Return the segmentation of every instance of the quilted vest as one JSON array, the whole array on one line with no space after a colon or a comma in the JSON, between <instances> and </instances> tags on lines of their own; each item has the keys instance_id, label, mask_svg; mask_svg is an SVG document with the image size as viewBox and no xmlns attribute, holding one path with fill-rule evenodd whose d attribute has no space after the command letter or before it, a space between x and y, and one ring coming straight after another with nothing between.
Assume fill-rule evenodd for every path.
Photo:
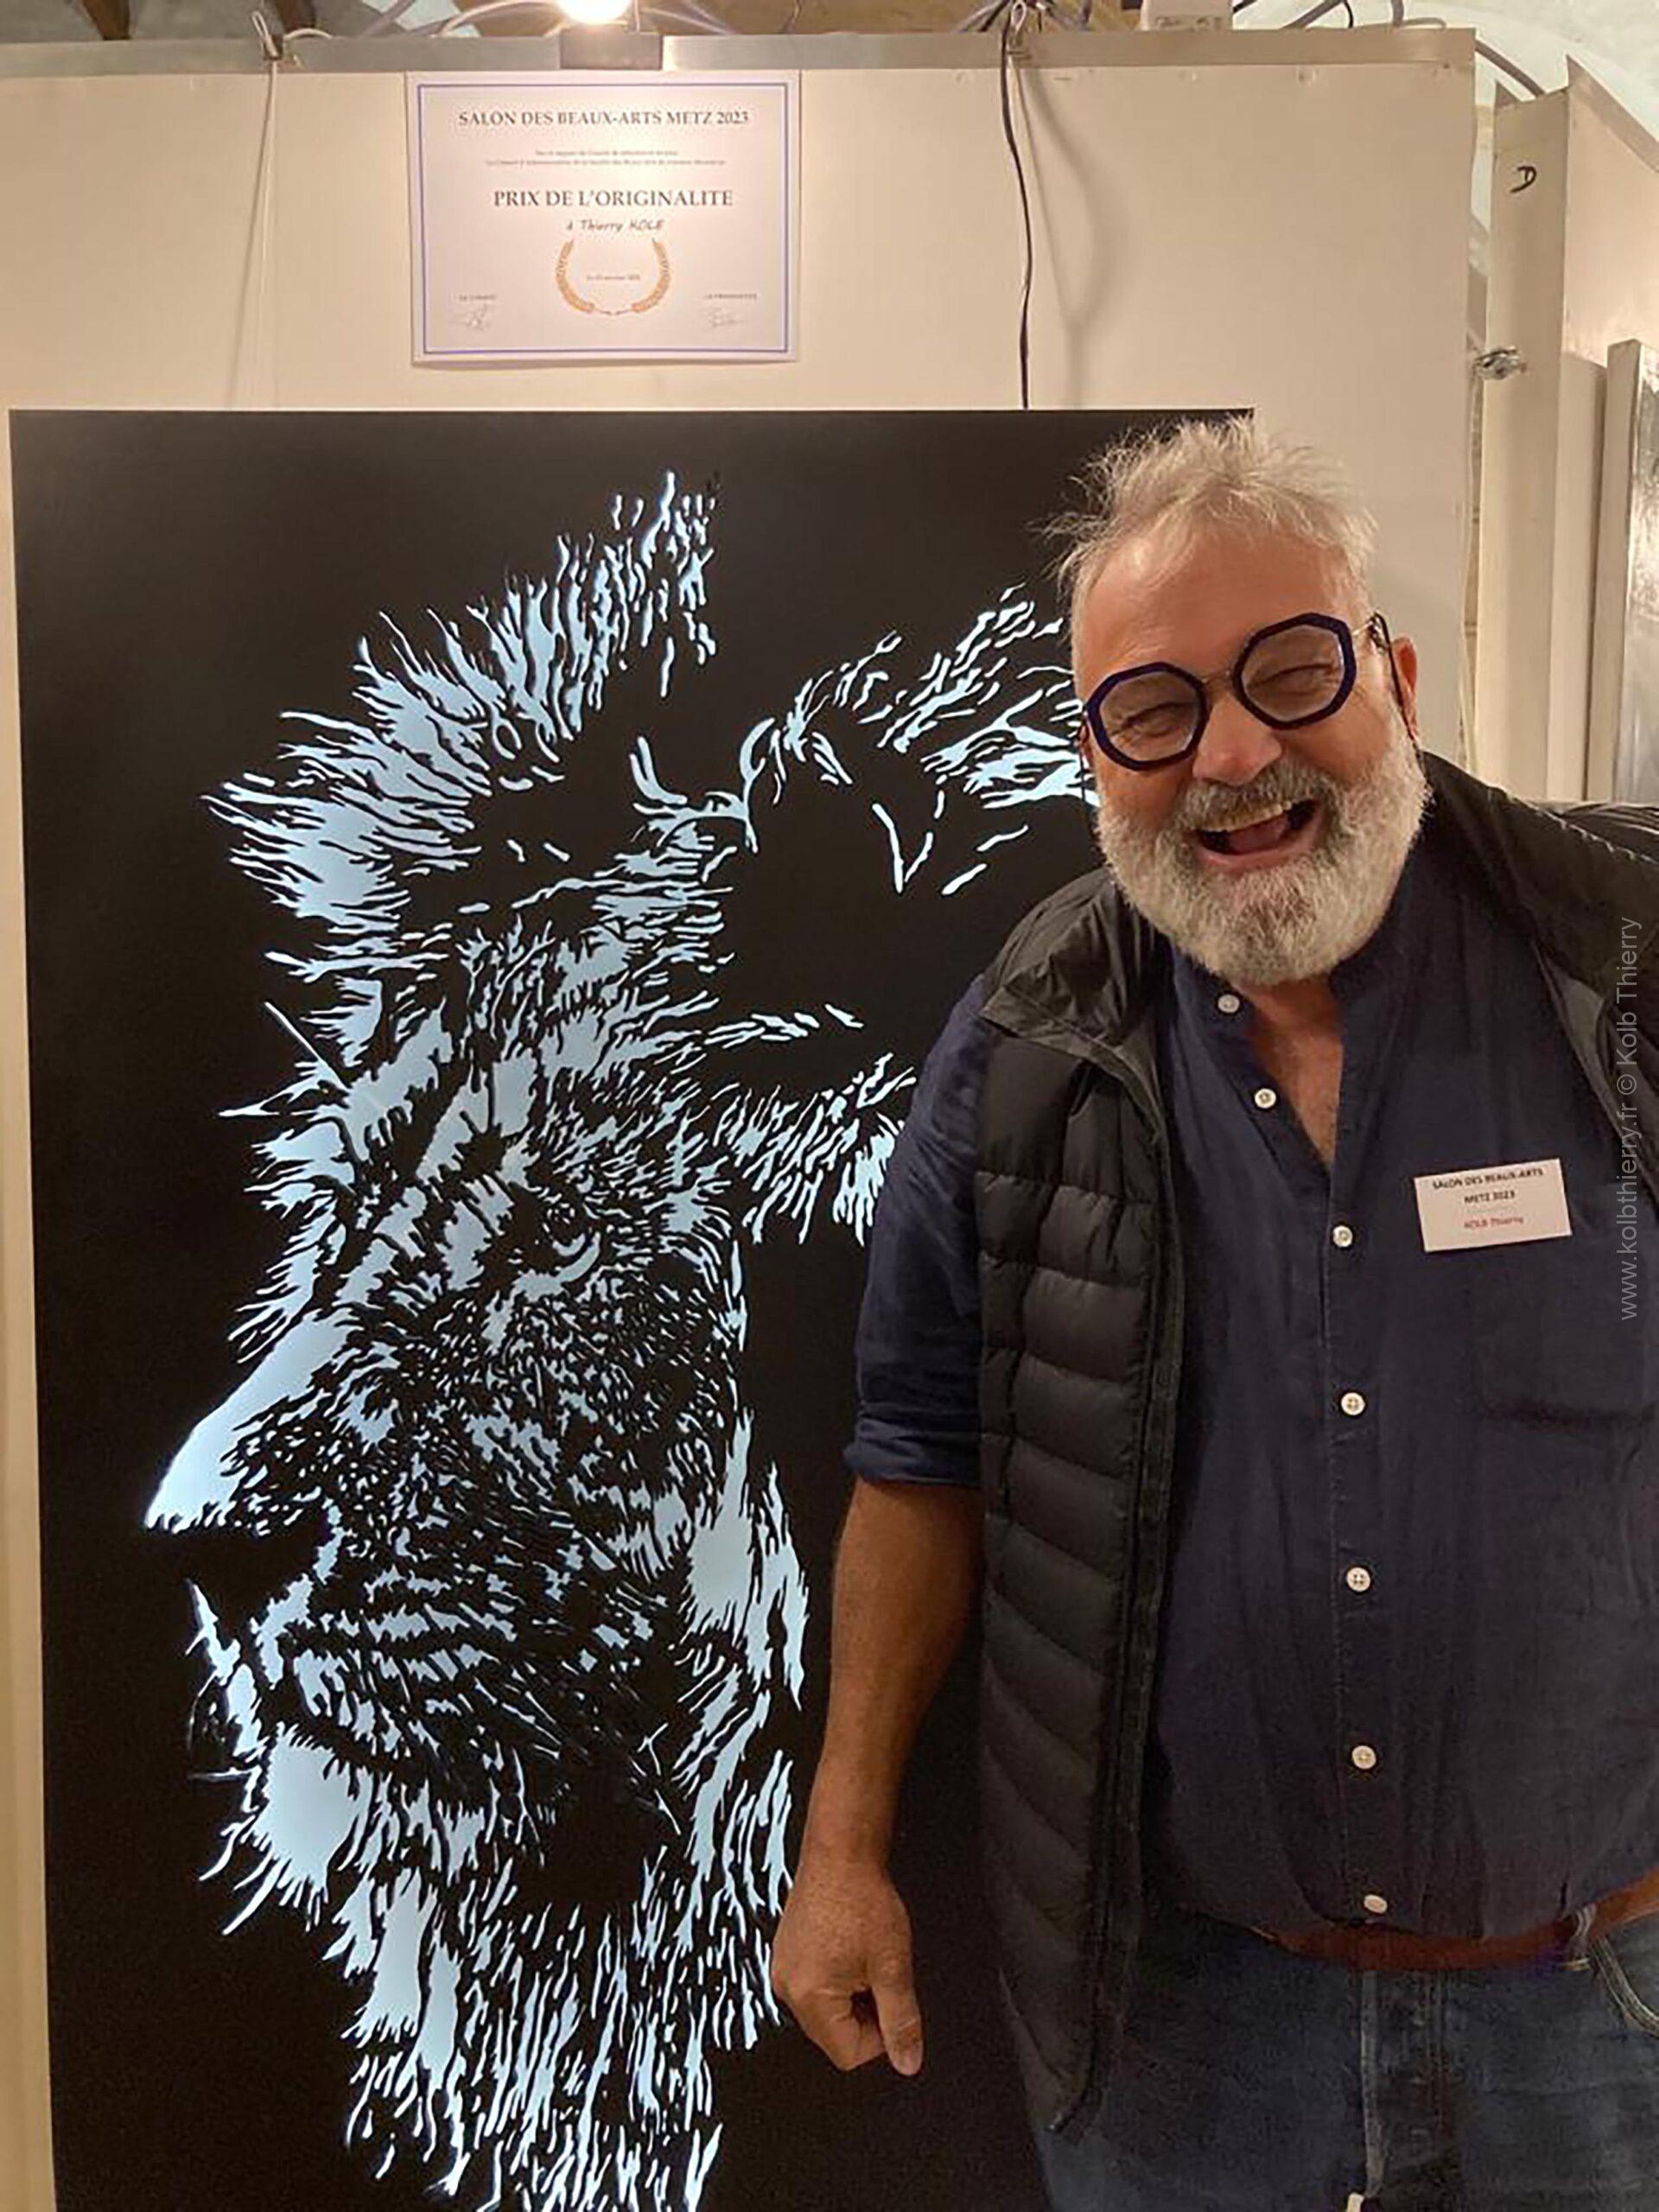
<instances>
[{"instance_id":1,"label":"quilted vest","mask_svg":"<svg viewBox=\"0 0 1659 2212\"><path fill-rule=\"evenodd\" d=\"M1139 1755L1149 1724L1179 1330L1179 1246L1154 1102L1156 1077L1149 1029L1123 1045L1077 1037L1047 1042L1030 1001L997 993L995 974L986 1015L1030 1033L1000 1033L987 1065L976 1197L980 1241L982 1470L986 1506L979 1760L983 1871L998 1942L1003 1997L1031 2108L1051 2126L1087 2124L1128 1989L1139 1932ZM1039 911L1049 927L1068 928L1074 918L1065 899Z\"/></svg>"}]
</instances>

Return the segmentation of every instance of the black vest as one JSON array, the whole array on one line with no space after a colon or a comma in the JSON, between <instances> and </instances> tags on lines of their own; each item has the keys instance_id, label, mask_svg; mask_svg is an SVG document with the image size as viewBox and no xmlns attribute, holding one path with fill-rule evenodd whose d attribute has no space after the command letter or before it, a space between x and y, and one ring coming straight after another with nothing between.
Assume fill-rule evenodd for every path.
<instances>
[{"instance_id":1,"label":"black vest","mask_svg":"<svg viewBox=\"0 0 1659 2212\"><path fill-rule=\"evenodd\" d=\"M983 1016L999 1033L985 1077L976 1189L982 1301L981 1427L986 1535L980 1747L982 1853L1004 1997L1031 2109L1042 2123L1075 2136L1094 2116L1130 1994L1141 1919L1141 1805L1165 1565L1184 1294L1167 1128L1160 1100L1152 1003L1169 955L1166 943L1118 899L1103 871L1067 887L1027 917L989 970ZM1438 820L1459 860L1537 950L1564 1032L1616 1129L1618 1076L1637 1071L1643 1179L1659 1198L1659 818L1651 810L1580 808L1557 815L1494 791L1426 754ZM1627 1006L1637 1015L1640 1051L1621 1044L1618 1019Z\"/></svg>"}]
</instances>

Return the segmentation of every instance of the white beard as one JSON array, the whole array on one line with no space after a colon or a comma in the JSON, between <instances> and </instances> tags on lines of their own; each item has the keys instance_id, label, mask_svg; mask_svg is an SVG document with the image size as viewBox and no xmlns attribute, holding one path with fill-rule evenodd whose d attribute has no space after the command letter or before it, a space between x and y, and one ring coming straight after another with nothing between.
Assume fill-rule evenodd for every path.
<instances>
[{"instance_id":1,"label":"white beard","mask_svg":"<svg viewBox=\"0 0 1659 2212\"><path fill-rule=\"evenodd\" d=\"M1402 722L1396 722L1394 741L1371 769L1355 783L1339 784L1305 762L1283 755L1243 789L1192 785L1171 815L1155 827L1098 805L1096 836L1103 857L1127 900L1178 948L1203 968L1230 982L1264 988L1326 973L1370 939L1385 914L1428 803L1429 789L1414 741ZM1323 835L1312 853L1274 867L1230 876L1205 867L1191 833L1268 805L1316 798L1323 810Z\"/></svg>"}]
</instances>

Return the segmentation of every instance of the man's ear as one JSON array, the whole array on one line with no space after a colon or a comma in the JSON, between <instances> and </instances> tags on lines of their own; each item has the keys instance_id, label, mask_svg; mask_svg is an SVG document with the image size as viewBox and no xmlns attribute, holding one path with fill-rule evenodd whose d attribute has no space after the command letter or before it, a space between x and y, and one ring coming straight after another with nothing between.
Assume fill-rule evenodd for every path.
<instances>
[{"instance_id":1,"label":"man's ear","mask_svg":"<svg viewBox=\"0 0 1659 2212\"><path fill-rule=\"evenodd\" d=\"M1414 641L1408 637L1399 637L1392 640L1395 665L1406 708L1408 726L1414 741L1420 741L1416 686L1419 674L1419 659Z\"/></svg>"}]
</instances>

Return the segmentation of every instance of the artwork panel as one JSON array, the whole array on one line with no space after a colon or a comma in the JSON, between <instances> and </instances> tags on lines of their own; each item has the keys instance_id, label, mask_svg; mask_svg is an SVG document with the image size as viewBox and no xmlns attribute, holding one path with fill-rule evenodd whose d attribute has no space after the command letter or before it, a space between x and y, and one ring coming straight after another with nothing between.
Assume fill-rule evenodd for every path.
<instances>
[{"instance_id":1,"label":"artwork panel","mask_svg":"<svg viewBox=\"0 0 1659 2212\"><path fill-rule=\"evenodd\" d=\"M896 1863L915 1909L931 2058L923 2080L837 2075L776 2012L764 1970L821 1722L862 1236L915 1071L949 1006L1025 906L1090 862L1063 633L1034 531L1090 452L1165 418L1102 416L15 416L40 1395L54 2115L63 2204L130 2212L498 2204L526 2212L1039 2205L982 1932L973 1860L971 1653L932 1714L912 1771Z\"/></svg>"}]
</instances>

